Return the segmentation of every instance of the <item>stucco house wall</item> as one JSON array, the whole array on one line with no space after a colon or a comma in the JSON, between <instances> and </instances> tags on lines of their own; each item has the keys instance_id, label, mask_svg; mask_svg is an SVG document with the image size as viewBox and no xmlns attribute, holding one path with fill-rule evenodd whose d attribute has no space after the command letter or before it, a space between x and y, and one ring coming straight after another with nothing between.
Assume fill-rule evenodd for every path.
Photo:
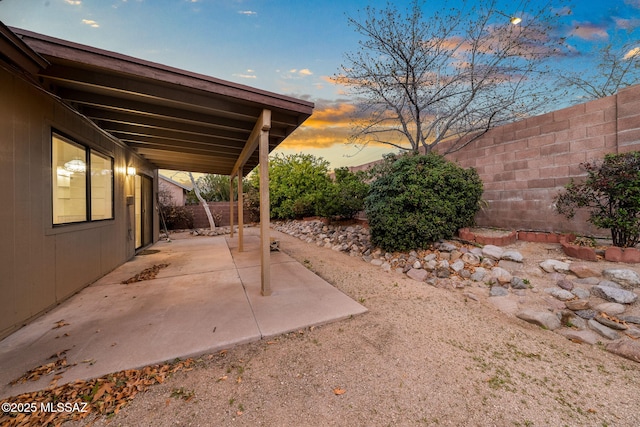
<instances>
[{"instance_id":1,"label":"stucco house wall","mask_svg":"<svg viewBox=\"0 0 640 427\"><path fill-rule=\"evenodd\" d=\"M167 203L174 206L183 206L186 204L187 196L187 189L183 186L181 186L172 181L167 179L161 175L159 175L158 188L160 195L161 203Z\"/></svg>"}]
</instances>

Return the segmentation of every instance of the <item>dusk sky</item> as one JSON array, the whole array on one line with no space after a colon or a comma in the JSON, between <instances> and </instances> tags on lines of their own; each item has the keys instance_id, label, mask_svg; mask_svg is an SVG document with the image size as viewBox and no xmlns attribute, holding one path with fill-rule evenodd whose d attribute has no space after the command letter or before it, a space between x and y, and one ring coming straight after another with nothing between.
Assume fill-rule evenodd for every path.
<instances>
[{"instance_id":1,"label":"dusk sky","mask_svg":"<svg viewBox=\"0 0 640 427\"><path fill-rule=\"evenodd\" d=\"M350 131L349 114L353 109L353 101L345 94L345 88L332 82L330 77L338 73L346 52L355 52L359 35L347 23L347 16L363 16L357 11L368 5L384 9L386 0L115 0L0 0L0 19L4 24L148 60L238 83L315 102L315 114L282 145L279 151L287 153L302 152L320 156L331 162L331 167L358 165L380 158L383 153L391 151L388 147L370 145L361 151L345 144ZM576 54L564 61L571 68L572 60L584 64L586 54L593 51L593 45L615 40L615 34L632 30L636 39L640 41L640 0L574 0L555 3L571 8L571 13L562 17L558 32L567 37L567 42ZM425 2L425 15L431 10L457 4L455 1L432 0ZM499 2L501 11L508 15L518 15L518 1ZM406 0L392 2L400 9L410 2Z\"/></svg>"}]
</instances>

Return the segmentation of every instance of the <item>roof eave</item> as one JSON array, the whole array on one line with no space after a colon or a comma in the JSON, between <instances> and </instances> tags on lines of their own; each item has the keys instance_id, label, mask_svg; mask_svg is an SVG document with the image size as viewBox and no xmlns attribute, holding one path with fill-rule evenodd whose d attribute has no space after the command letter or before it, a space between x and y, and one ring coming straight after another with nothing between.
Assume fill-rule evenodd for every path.
<instances>
[{"instance_id":1,"label":"roof eave","mask_svg":"<svg viewBox=\"0 0 640 427\"><path fill-rule=\"evenodd\" d=\"M49 64L43 57L36 52L23 41L19 35L14 32L0 21L0 52L7 56L8 60L19 67L24 71L32 75L36 75L41 70L46 68Z\"/></svg>"}]
</instances>

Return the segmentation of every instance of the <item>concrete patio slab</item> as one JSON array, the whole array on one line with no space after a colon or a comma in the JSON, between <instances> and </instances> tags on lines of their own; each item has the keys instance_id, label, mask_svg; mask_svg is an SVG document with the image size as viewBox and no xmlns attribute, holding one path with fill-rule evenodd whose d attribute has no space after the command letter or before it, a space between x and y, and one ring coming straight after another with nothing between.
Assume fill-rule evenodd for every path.
<instances>
[{"instance_id":1,"label":"concrete patio slab","mask_svg":"<svg viewBox=\"0 0 640 427\"><path fill-rule=\"evenodd\" d=\"M281 334L283 330L290 331L292 323L298 323L307 326L312 326L346 318L353 315L363 313L366 309L340 292L321 278L313 273L289 256L281 252L271 252L271 272L273 285L271 297L266 298L262 296L260 278L261 270L259 261L249 255L258 251L260 242L259 236L246 236L244 246L245 252L239 253L235 242L231 241L229 245L241 279L245 287L257 323L263 338Z\"/></svg>"},{"instance_id":2,"label":"concrete patio slab","mask_svg":"<svg viewBox=\"0 0 640 427\"><path fill-rule=\"evenodd\" d=\"M0 342L0 398L47 388L54 376L46 375L38 380L12 385L8 384L32 369L65 357L70 366L56 384L97 377L113 372L214 352L237 345L362 313L367 310L282 252L271 252L271 278L273 294L267 298L260 295L259 229L247 228L245 232L244 253L237 252L237 237L190 237L186 234L170 242L158 242L142 255L136 257ZM154 279L125 285L121 283L144 269L161 263L169 264Z\"/></svg>"}]
</instances>

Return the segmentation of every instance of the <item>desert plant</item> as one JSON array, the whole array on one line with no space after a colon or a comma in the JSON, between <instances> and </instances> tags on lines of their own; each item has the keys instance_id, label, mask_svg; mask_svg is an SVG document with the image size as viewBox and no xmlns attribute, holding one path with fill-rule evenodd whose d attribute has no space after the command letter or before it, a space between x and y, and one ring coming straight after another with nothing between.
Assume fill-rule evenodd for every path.
<instances>
[{"instance_id":1,"label":"desert plant","mask_svg":"<svg viewBox=\"0 0 640 427\"><path fill-rule=\"evenodd\" d=\"M369 194L365 200L365 211L369 222L372 243L388 251L401 251L426 248L439 239L450 238L461 227L472 225L474 217L479 208L483 187L482 182L474 169L464 169L435 153L421 154L409 153L397 156L389 155L374 170L377 177L371 184Z\"/></svg>"},{"instance_id":2,"label":"desert plant","mask_svg":"<svg viewBox=\"0 0 640 427\"><path fill-rule=\"evenodd\" d=\"M586 171L587 175L584 182L578 183L573 179L566 185L565 189L556 196L555 203L557 212L569 219L573 218L578 208L586 208L590 210L588 221L599 228L610 229L613 245L621 247L634 247L640 240L640 151L619 154L606 154L603 161L597 161L582 163L581 167Z\"/></svg>"}]
</instances>

